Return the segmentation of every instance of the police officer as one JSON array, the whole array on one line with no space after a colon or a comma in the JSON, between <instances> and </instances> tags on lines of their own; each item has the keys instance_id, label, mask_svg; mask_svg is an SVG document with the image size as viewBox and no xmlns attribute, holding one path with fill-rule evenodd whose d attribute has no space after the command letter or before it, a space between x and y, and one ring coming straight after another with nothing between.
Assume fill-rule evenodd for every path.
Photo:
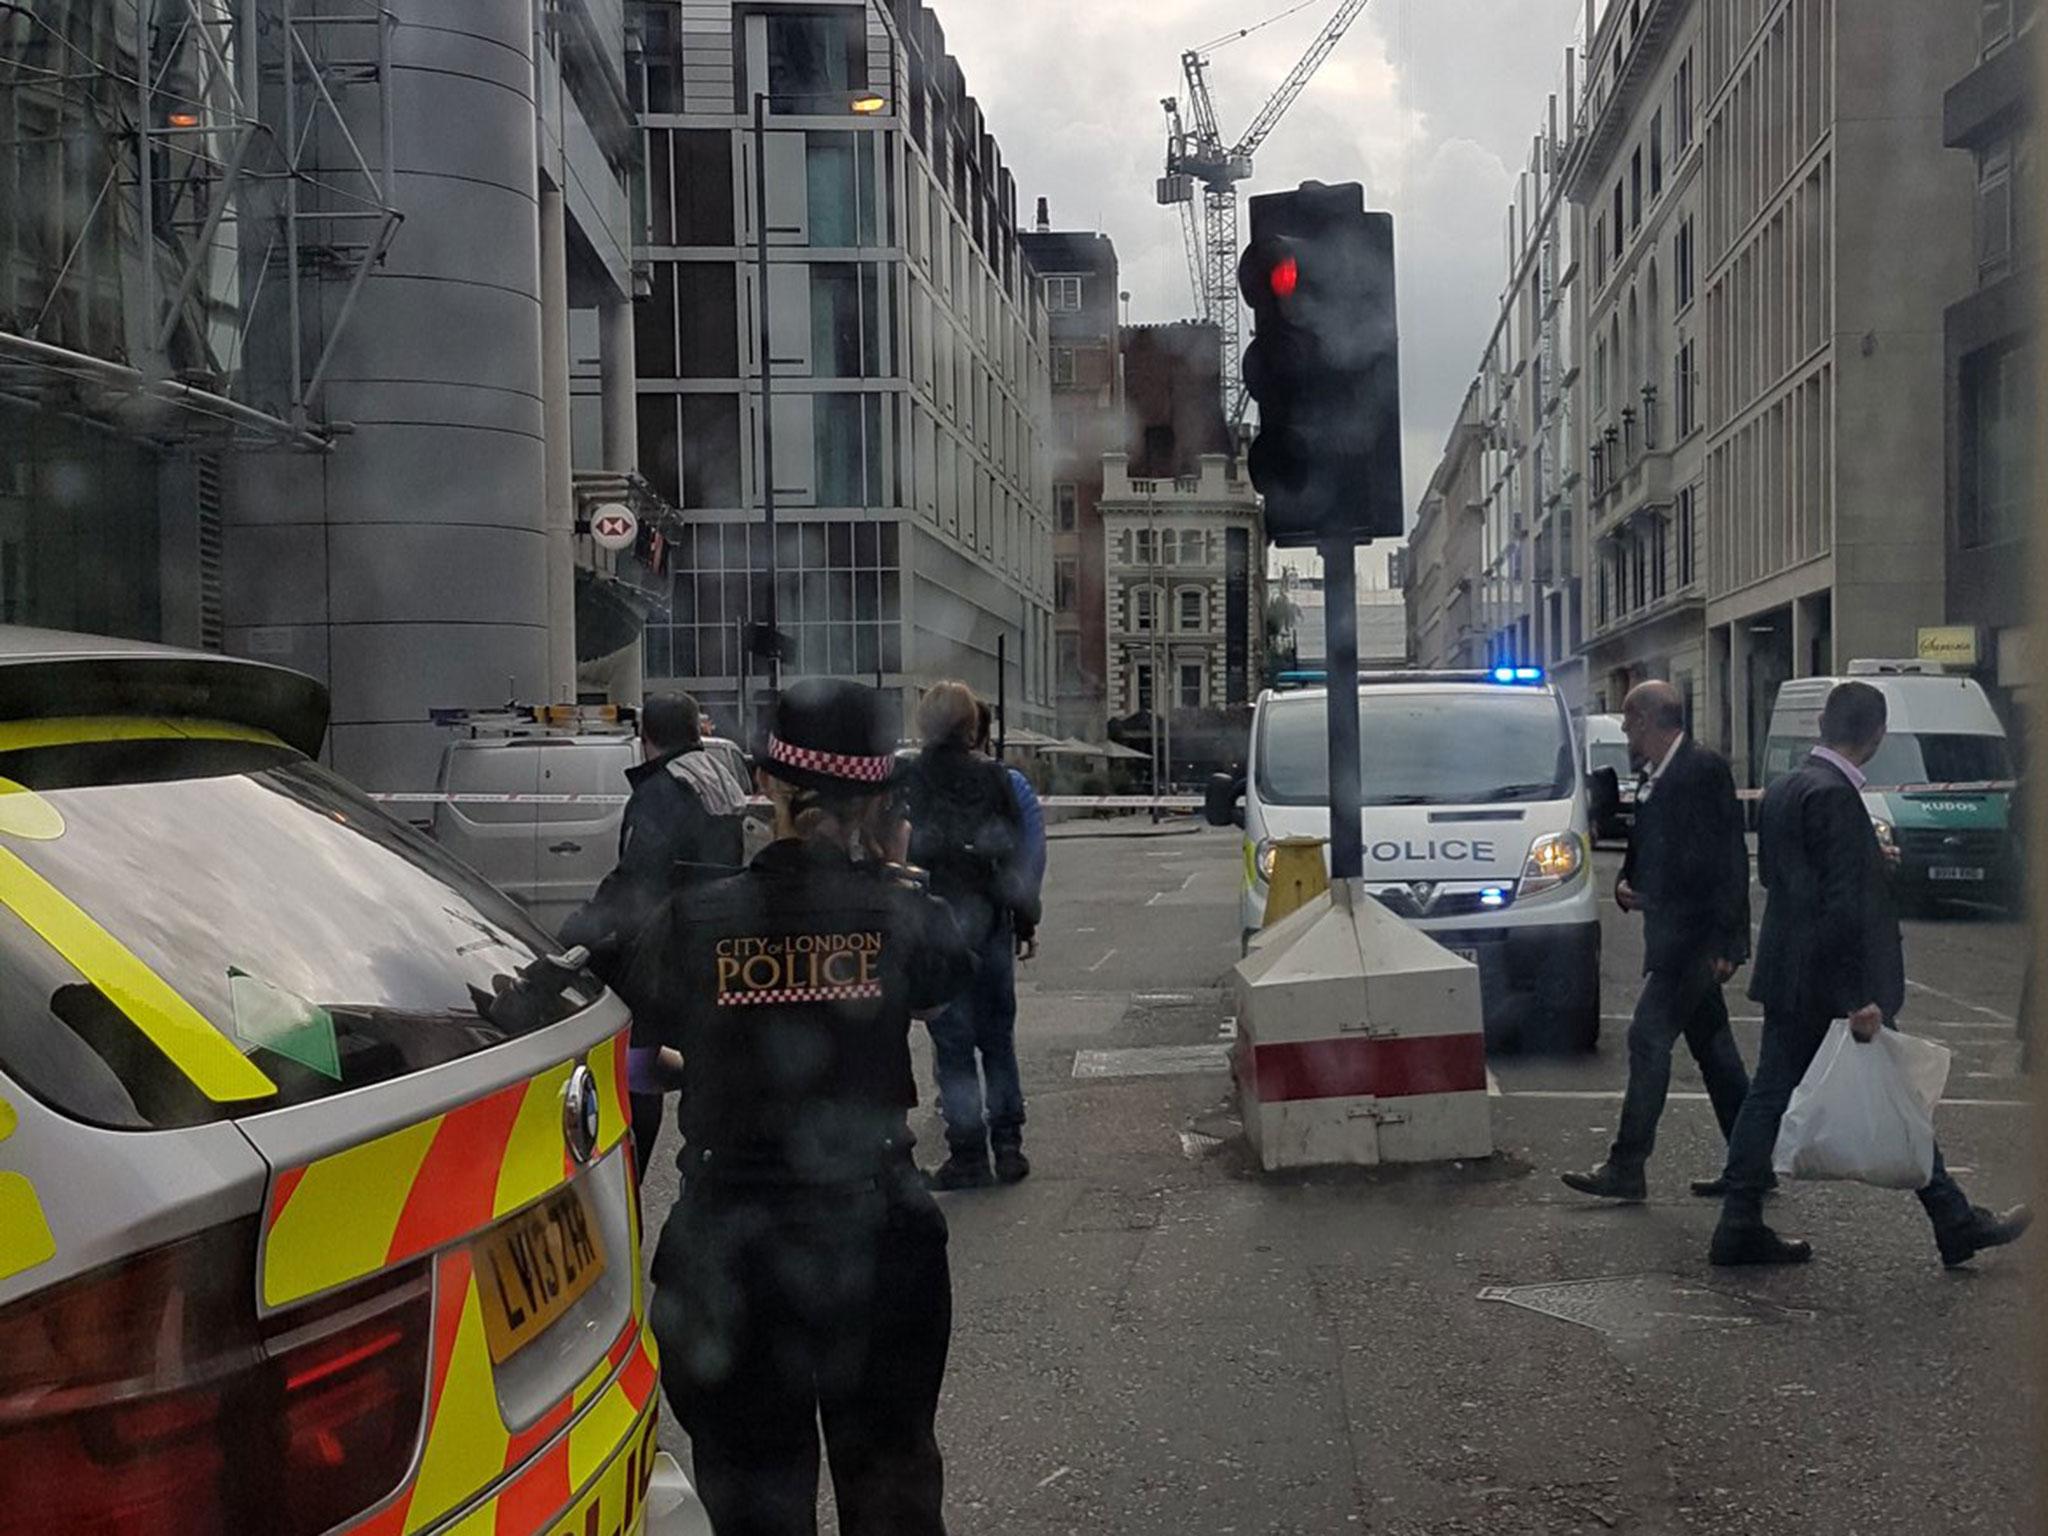
<instances>
[{"instance_id":1,"label":"police officer","mask_svg":"<svg viewBox=\"0 0 2048 1536\"><path fill-rule=\"evenodd\" d=\"M909 833L891 789L898 767L878 692L848 680L810 679L782 694L756 770L774 811L776 839L743 871L671 898L644 932L621 991L636 1012L637 1045L673 1045L683 1055L681 1194L657 1245L653 1312L667 1397L691 1439L697 1485L718 1536L814 1534L820 1418L844 1536L943 1536L942 1462L933 1427L951 1328L945 1221L915 1172L906 1115L916 1099L908 1036L912 1016L943 1006L971 980L973 959L950 914L902 865Z\"/></svg>"}]
</instances>

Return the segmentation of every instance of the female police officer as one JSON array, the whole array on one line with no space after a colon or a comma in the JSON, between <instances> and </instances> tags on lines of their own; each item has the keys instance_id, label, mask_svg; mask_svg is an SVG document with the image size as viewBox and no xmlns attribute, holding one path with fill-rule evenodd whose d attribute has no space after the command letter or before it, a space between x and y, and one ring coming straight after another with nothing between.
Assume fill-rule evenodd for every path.
<instances>
[{"instance_id":1,"label":"female police officer","mask_svg":"<svg viewBox=\"0 0 2048 1536\"><path fill-rule=\"evenodd\" d=\"M933 1426L951 1327L945 1220L915 1174L906 1113L916 1100L907 1033L912 1015L944 1005L971 980L972 958L948 911L901 867L908 834L890 791L897 765L878 692L847 680L810 679L782 694L757 775L774 808L776 839L744 871L676 895L645 930L621 991L636 1013L636 1045L675 1045L683 1055L681 1194L656 1249L653 1315L667 1396L692 1441L695 1477L718 1536L814 1534L821 1416L844 1536L943 1536L942 1466Z\"/></svg>"}]
</instances>

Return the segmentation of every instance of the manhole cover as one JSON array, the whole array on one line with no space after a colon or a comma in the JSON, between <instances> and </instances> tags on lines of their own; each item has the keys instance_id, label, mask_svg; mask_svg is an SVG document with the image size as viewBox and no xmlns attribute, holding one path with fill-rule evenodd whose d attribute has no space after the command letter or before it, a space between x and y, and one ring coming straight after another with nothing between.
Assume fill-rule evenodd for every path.
<instances>
[{"instance_id":1,"label":"manhole cover","mask_svg":"<svg viewBox=\"0 0 2048 1536\"><path fill-rule=\"evenodd\" d=\"M1481 1301L1501 1302L1579 1325L1617 1338L1640 1339L1665 1332L1731 1330L1771 1323L1811 1320L1814 1314L1712 1289L1684 1277L1663 1273L1515 1286L1486 1287L1478 1294Z\"/></svg>"},{"instance_id":2,"label":"manhole cover","mask_svg":"<svg viewBox=\"0 0 2048 1536\"><path fill-rule=\"evenodd\" d=\"M1228 1048L1219 1044L1164 1046L1078 1051L1075 1056L1072 1076L1078 1079L1196 1074L1225 1071L1228 1067Z\"/></svg>"}]
</instances>

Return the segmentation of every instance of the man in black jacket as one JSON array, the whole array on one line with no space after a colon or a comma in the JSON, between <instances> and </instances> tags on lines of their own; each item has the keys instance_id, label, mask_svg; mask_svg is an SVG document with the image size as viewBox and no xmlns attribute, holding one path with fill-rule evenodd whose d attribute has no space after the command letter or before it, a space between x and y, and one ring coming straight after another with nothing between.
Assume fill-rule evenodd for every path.
<instances>
[{"instance_id":1,"label":"man in black jacket","mask_svg":"<svg viewBox=\"0 0 2048 1536\"><path fill-rule=\"evenodd\" d=\"M1857 1040L1869 1042L1901 1012L1906 990L1902 937L1888 869L1861 796L1863 769L1887 734L1883 693L1853 680L1833 689L1821 713L1821 742L1805 764L1769 788L1762 807L1758 866L1768 897L1749 995L1764 1006L1764 1025L1757 1074L1730 1140L1725 1205L1710 1248L1710 1261L1719 1265L1801 1263L1811 1257L1809 1244L1780 1237L1760 1217L1782 1115L1835 1019L1846 1017ZM1960 1265L1982 1249L2010 1243L2025 1230L2032 1216L2023 1205L2001 1214L1971 1204L1946 1170L1937 1147L1930 1182L1919 1191L1945 1265Z\"/></svg>"},{"instance_id":2,"label":"man in black jacket","mask_svg":"<svg viewBox=\"0 0 2048 1536\"><path fill-rule=\"evenodd\" d=\"M1749 956L1749 864L1743 821L1726 761L1686 734L1683 696L1667 681L1640 684L1625 700L1622 723L1633 757L1649 774L1638 794L1635 821L1616 897L1623 910L1644 914L1645 981L1628 1034L1629 1076L1619 1126L1606 1162L1589 1172L1562 1174L1564 1184L1583 1193L1630 1202L1646 1199L1645 1168L1667 1098L1674 1045L1683 1037L1700 1068L1724 1137L1731 1133L1748 1088L1747 1074L1731 1029L1722 987ZM1719 1182L1698 1181L1695 1193L1721 1194Z\"/></svg>"},{"instance_id":3,"label":"man in black jacket","mask_svg":"<svg viewBox=\"0 0 2048 1536\"><path fill-rule=\"evenodd\" d=\"M933 893L948 903L978 960L973 983L955 1003L928 1023L950 1156L931 1176L935 1188L955 1190L1020 1181L1031 1169L1022 1149L1025 1104L1015 1046L1017 935L1034 931L1040 916L1038 890L1022 816L1007 769L974 749L979 734L977 701L966 684L948 680L934 685L919 704L919 730L925 744L909 781L913 863L930 871Z\"/></svg>"},{"instance_id":4,"label":"man in black jacket","mask_svg":"<svg viewBox=\"0 0 2048 1536\"><path fill-rule=\"evenodd\" d=\"M743 862L742 812L748 787L720 757L702 750L700 705L688 693L649 697L639 712L643 762L626 772L631 794L622 818L617 865L587 903L562 924L561 937L566 945L583 945L591 951L593 971L615 985L625 950L675 888L736 870ZM637 1153L643 1168L661 1124L663 1099L656 1068L651 1078L636 1059L636 1090L630 1095Z\"/></svg>"}]
</instances>

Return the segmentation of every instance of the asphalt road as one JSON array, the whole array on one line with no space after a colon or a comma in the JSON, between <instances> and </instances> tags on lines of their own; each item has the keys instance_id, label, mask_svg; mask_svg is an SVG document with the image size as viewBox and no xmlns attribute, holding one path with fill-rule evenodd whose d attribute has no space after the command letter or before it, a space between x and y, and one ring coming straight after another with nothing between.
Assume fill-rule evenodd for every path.
<instances>
[{"instance_id":1,"label":"asphalt road","mask_svg":"<svg viewBox=\"0 0 2048 1536\"><path fill-rule=\"evenodd\" d=\"M1850 1186L1794 1186L1773 1203L1773 1222L1815 1240L1814 1264L1779 1273L1714 1271L1704 1260L1714 1210L1686 1195L1686 1179L1718 1169L1719 1138L1690 1062L1681 1060L1645 1207L1601 1208L1561 1188L1555 1172L1599 1160L1626 1076L1622 1040L1642 952L1635 922L1610 911L1605 939L1606 1040L1594 1058L1494 1063L1496 1157L1477 1164L1315 1178L1266 1179L1246 1169L1217 1048L1229 1036L1240 855L1235 833L1055 840L1041 958L1022 972L1020 1030L1035 1176L1016 1188L943 1197L951 1225L957 1320L941 1425L954 1536L1052 1536L1056 1533L1332 1533L1997 1532L2031 1530L2032 1388L2020 1364L2026 1261L2012 1252L1944 1273L1911 1196ZM1957 1052L1940 1128L1949 1161L1978 1201L2003 1205L2024 1193L2028 1123L2011 1031L2023 955L2012 924L1972 918L1909 925L1913 1003L1905 1023ZM1754 1061L1757 1025L1737 986L1730 998L1746 1058ZM651 1212L673 1195L672 1171L649 1181ZM934 1115L914 1122L927 1147L942 1143ZM1176 1068L1156 1075L1094 1076L1137 1065ZM1177 1055L1090 1056L1167 1046Z\"/></svg>"}]
</instances>

